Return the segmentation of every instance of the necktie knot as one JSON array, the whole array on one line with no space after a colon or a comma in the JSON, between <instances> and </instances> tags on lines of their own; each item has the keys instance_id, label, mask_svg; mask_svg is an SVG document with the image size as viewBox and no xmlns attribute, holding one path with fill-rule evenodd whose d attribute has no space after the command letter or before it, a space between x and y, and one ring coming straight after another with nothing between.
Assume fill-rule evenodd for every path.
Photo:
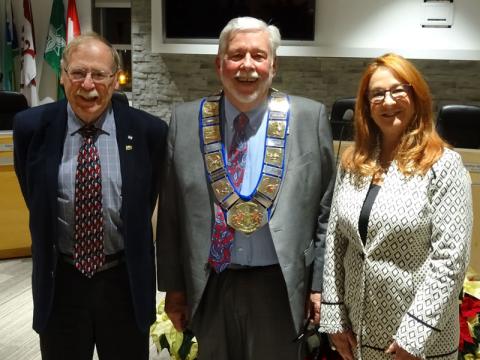
<instances>
[{"instance_id":1,"label":"necktie knot","mask_svg":"<svg viewBox=\"0 0 480 360\"><path fill-rule=\"evenodd\" d=\"M246 130L246 128L249 122L249 119L247 115L243 113L240 113L234 120L234 127L235 133L241 141L245 140Z\"/></svg>"},{"instance_id":2,"label":"necktie knot","mask_svg":"<svg viewBox=\"0 0 480 360\"><path fill-rule=\"evenodd\" d=\"M83 138L94 138L97 133L100 130L97 128L92 124L88 124L79 129L79 133L81 134Z\"/></svg>"}]
</instances>

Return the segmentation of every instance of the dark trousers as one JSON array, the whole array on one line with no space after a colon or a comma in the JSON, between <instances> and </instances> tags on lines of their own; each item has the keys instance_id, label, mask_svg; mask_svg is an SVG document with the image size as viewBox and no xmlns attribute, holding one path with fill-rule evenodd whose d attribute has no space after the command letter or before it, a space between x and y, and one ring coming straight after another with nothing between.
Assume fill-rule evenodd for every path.
<instances>
[{"instance_id":1,"label":"dark trousers","mask_svg":"<svg viewBox=\"0 0 480 360\"><path fill-rule=\"evenodd\" d=\"M293 360L302 359L302 347L300 343L292 341L297 337L295 331L290 309L285 283L280 266L271 266L232 270L228 269L219 274L212 273L200 305L192 321L192 329L198 341L199 351L199 360Z\"/></svg>"},{"instance_id":2,"label":"dark trousers","mask_svg":"<svg viewBox=\"0 0 480 360\"><path fill-rule=\"evenodd\" d=\"M92 360L95 345L100 360L134 360L148 359L149 349L149 334L140 332L135 319L126 267L125 263L104 271L98 272L90 279L83 275L71 265L61 260L58 264L53 307L46 330L40 334L40 346L43 360Z\"/></svg>"}]
</instances>

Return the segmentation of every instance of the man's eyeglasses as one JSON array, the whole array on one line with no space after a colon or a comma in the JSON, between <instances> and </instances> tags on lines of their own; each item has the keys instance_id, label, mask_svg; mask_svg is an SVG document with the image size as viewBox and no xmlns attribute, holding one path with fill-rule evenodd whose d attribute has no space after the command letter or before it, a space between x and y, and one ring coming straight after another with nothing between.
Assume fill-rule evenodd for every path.
<instances>
[{"instance_id":1,"label":"man's eyeglasses","mask_svg":"<svg viewBox=\"0 0 480 360\"><path fill-rule=\"evenodd\" d=\"M99 70L90 70L79 68L74 68L70 69L64 68L64 70L72 82L84 82L89 73L91 77L91 80L95 83L105 83L109 82L111 78L116 74L114 73L107 73L103 71Z\"/></svg>"},{"instance_id":2,"label":"man's eyeglasses","mask_svg":"<svg viewBox=\"0 0 480 360\"><path fill-rule=\"evenodd\" d=\"M376 104L382 103L385 99L388 92L394 100L401 100L407 97L412 86L409 84L401 84L393 87L389 89L375 89L368 93L368 99L371 103Z\"/></svg>"}]
</instances>

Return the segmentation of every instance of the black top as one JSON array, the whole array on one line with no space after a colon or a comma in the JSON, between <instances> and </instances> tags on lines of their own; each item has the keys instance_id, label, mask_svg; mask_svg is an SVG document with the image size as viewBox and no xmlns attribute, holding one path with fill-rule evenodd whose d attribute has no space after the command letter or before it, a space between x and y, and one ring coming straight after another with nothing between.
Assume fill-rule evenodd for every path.
<instances>
[{"instance_id":1,"label":"black top","mask_svg":"<svg viewBox=\"0 0 480 360\"><path fill-rule=\"evenodd\" d=\"M366 244L367 232L370 213L381 186L372 183L369 189L360 214L359 221L359 233L361 237L362 241L364 245Z\"/></svg>"}]
</instances>

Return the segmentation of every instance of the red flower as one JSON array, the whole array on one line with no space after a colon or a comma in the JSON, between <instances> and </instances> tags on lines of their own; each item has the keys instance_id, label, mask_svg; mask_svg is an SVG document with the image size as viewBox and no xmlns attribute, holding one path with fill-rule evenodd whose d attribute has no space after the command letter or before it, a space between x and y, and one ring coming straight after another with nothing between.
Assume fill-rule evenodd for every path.
<instances>
[{"instance_id":1,"label":"red flower","mask_svg":"<svg viewBox=\"0 0 480 360\"><path fill-rule=\"evenodd\" d=\"M480 312L480 300L473 297L465 293L460 306L460 333L459 350L463 351L465 341L471 344L475 343L470 333L468 323L469 319L477 316Z\"/></svg>"}]
</instances>

